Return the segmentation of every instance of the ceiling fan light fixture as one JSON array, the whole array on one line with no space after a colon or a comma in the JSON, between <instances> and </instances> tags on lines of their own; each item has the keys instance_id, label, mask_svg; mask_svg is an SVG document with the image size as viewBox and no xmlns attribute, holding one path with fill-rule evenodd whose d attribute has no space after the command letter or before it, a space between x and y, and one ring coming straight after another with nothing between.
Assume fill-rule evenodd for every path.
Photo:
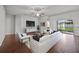
<instances>
[{"instance_id":1,"label":"ceiling fan light fixture","mask_svg":"<svg viewBox=\"0 0 79 59\"><path fill-rule=\"evenodd\" d=\"M38 14L37 12L36 16L40 16L39 12Z\"/></svg>"}]
</instances>

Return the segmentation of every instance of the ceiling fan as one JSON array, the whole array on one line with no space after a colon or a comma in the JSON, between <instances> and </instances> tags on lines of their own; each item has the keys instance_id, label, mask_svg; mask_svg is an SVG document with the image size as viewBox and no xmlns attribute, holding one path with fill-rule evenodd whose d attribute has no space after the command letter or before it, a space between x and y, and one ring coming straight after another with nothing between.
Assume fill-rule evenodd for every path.
<instances>
[{"instance_id":1,"label":"ceiling fan","mask_svg":"<svg viewBox=\"0 0 79 59\"><path fill-rule=\"evenodd\" d=\"M43 8L35 7L37 8L33 8L35 15L35 16L39 17L44 15L44 13L42 13L42 9L43 10L45 9Z\"/></svg>"}]
</instances>

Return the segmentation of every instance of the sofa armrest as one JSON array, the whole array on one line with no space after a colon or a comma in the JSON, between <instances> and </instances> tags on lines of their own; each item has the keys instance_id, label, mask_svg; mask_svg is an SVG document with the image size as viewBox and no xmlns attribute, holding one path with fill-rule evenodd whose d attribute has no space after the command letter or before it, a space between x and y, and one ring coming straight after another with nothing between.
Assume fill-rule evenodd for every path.
<instances>
[{"instance_id":1,"label":"sofa armrest","mask_svg":"<svg viewBox=\"0 0 79 59\"><path fill-rule=\"evenodd\" d=\"M32 50L32 52L37 52L35 51L39 52L39 51L41 44L40 42L33 40L35 39L30 39L30 46Z\"/></svg>"}]
</instances>

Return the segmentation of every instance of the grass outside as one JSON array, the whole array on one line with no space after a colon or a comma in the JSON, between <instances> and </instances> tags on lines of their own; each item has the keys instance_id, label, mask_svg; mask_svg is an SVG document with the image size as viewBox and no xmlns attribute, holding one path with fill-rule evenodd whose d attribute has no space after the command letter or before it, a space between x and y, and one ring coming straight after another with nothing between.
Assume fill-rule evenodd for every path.
<instances>
[{"instance_id":1,"label":"grass outside","mask_svg":"<svg viewBox=\"0 0 79 59\"><path fill-rule=\"evenodd\" d=\"M58 29L61 31L64 31L73 32L74 29L72 28L67 28L63 29L63 28Z\"/></svg>"}]
</instances>

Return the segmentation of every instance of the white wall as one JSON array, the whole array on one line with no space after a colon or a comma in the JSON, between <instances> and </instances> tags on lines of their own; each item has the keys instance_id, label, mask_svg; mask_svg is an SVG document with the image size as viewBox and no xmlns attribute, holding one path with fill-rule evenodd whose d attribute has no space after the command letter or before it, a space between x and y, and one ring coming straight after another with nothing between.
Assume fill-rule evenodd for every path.
<instances>
[{"instance_id":1,"label":"white wall","mask_svg":"<svg viewBox=\"0 0 79 59\"><path fill-rule=\"evenodd\" d=\"M6 35L9 34L14 34L15 32L15 20L13 15L6 14L6 18L5 23L6 21L5 26L6 30L4 31L6 31Z\"/></svg>"},{"instance_id":2,"label":"white wall","mask_svg":"<svg viewBox=\"0 0 79 59\"><path fill-rule=\"evenodd\" d=\"M65 19L63 20L67 19L65 20L70 19L72 19L74 22L74 28L76 28L74 31L75 34L78 35L79 35L79 11L72 11L74 12L63 13L58 15L52 16L51 16L49 20L50 20L51 26L52 29L57 30L57 20L62 20Z\"/></svg>"},{"instance_id":3,"label":"white wall","mask_svg":"<svg viewBox=\"0 0 79 59\"><path fill-rule=\"evenodd\" d=\"M21 27L22 27L21 24L21 20L22 16L21 15L17 15L16 17L15 15L15 33L19 33L22 32Z\"/></svg>"},{"instance_id":4,"label":"white wall","mask_svg":"<svg viewBox=\"0 0 79 59\"><path fill-rule=\"evenodd\" d=\"M5 10L3 6L1 4L0 7L0 47L4 39L5 35Z\"/></svg>"},{"instance_id":5,"label":"white wall","mask_svg":"<svg viewBox=\"0 0 79 59\"><path fill-rule=\"evenodd\" d=\"M27 32L36 31L37 31L38 19L37 17L27 16L25 15L23 16L21 22L22 20L22 30L24 31L23 27L24 29L26 27L27 30ZM27 27L26 26L26 20L33 21L35 21L35 27Z\"/></svg>"},{"instance_id":6,"label":"white wall","mask_svg":"<svg viewBox=\"0 0 79 59\"><path fill-rule=\"evenodd\" d=\"M39 18L39 22L41 23L43 22L47 23L46 22L49 18L46 16ZM41 29L39 30L42 32L47 29L46 26L40 26ZM42 24L40 24L40 25L41 25Z\"/></svg>"},{"instance_id":7,"label":"white wall","mask_svg":"<svg viewBox=\"0 0 79 59\"><path fill-rule=\"evenodd\" d=\"M36 31L37 31L38 19L38 18L30 16L24 15L16 15L15 20L15 24L16 22L15 27L15 33L17 33L24 32L25 28L27 29L27 32ZM26 22L26 20L35 21L35 27L26 27Z\"/></svg>"}]
</instances>

